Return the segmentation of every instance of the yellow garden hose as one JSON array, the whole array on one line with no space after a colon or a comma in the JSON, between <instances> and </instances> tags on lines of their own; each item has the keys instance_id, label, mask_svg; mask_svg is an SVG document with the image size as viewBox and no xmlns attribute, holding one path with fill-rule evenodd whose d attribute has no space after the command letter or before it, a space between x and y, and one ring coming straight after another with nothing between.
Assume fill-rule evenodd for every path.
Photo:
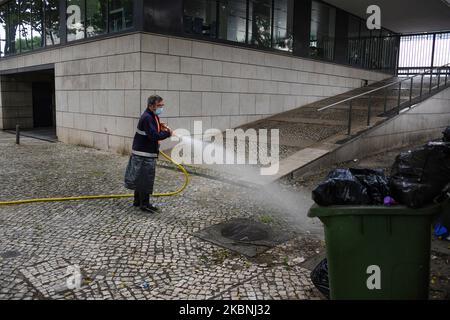
<instances>
[{"instance_id":1,"label":"yellow garden hose","mask_svg":"<svg viewBox=\"0 0 450 320\"><path fill-rule=\"evenodd\" d=\"M12 205L29 203L44 202L50 202L65 201L78 200L99 199L120 198L124 198L133 197L135 194L113 194L109 195L96 195L74 196L67 197L49 198L40 198L19 200L7 201L0 201L0 206L5 205ZM184 175L184 183L180 188L175 191L166 193L155 193L151 195L154 197L173 196L178 194L182 192L187 186L189 182L189 175L183 166L176 162L166 154L160 150L161 155L175 165L180 169Z\"/></svg>"}]
</instances>

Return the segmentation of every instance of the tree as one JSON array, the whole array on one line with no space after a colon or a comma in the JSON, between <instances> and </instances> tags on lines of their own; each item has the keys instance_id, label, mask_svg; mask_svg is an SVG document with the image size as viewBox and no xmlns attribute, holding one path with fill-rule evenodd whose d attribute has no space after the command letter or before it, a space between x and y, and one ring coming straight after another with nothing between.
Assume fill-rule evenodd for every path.
<instances>
[{"instance_id":1,"label":"tree","mask_svg":"<svg viewBox=\"0 0 450 320\"><path fill-rule=\"evenodd\" d=\"M88 17L90 18L88 29L88 33L93 36L99 34L107 32L107 27L108 1L87 1L87 7Z\"/></svg>"},{"instance_id":2,"label":"tree","mask_svg":"<svg viewBox=\"0 0 450 320\"><path fill-rule=\"evenodd\" d=\"M272 0L262 0L253 2L252 27L252 43L264 47L271 47L271 40L272 42L271 33L271 14Z\"/></svg>"},{"instance_id":3,"label":"tree","mask_svg":"<svg viewBox=\"0 0 450 320\"><path fill-rule=\"evenodd\" d=\"M59 15L59 0L45 0L45 37L47 40L47 45L54 45L59 43L59 30L60 26Z\"/></svg>"},{"instance_id":4,"label":"tree","mask_svg":"<svg viewBox=\"0 0 450 320\"><path fill-rule=\"evenodd\" d=\"M271 26L270 19L268 19L264 17L259 16L255 16L254 20L253 21L253 37L252 35L253 42L259 46L266 47L271 47Z\"/></svg>"}]
</instances>

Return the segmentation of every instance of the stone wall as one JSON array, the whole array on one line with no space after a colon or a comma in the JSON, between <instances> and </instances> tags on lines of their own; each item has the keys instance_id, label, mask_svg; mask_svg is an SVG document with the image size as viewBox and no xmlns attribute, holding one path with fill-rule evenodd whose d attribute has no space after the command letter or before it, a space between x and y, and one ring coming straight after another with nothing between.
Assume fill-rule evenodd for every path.
<instances>
[{"instance_id":1,"label":"stone wall","mask_svg":"<svg viewBox=\"0 0 450 320\"><path fill-rule=\"evenodd\" d=\"M1 76L0 81L1 94L0 102L1 100L0 129L15 129L16 125L19 124L21 128L33 128L32 88L32 84L23 80L23 79L10 76Z\"/></svg>"}]
</instances>

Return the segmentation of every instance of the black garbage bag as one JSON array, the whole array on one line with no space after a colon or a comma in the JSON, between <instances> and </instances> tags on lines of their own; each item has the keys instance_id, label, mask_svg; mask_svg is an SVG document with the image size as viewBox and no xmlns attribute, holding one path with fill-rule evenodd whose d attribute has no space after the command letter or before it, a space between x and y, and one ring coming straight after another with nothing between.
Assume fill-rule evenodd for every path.
<instances>
[{"instance_id":1,"label":"black garbage bag","mask_svg":"<svg viewBox=\"0 0 450 320\"><path fill-rule=\"evenodd\" d=\"M450 230L450 183L445 186L440 195L439 195L435 198L433 202L442 204L442 209L440 214L436 218L435 223L439 223L448 230Z\"/></svg>"},{"instance_id":2,"label":"black garbage bag","mask_svg":"<svg viewBox=\"0 0 450 320\"><path fill-rule=\"evenodd\" d=\"M336 169L328 174L326 180L318 185L312 192L312 197L315 202L321 206L340 205L361 205L370 203L368 192L366 187L353 175L349 169Z\"/></svg>"},{"instance_id":3,"label":"black garbage bag","mask_svg":"<svg viewBox=\"0 0 450 320\"><path fill-rule=\"evenodd\" d=\"M382 205L384 202L384 198L390 194L389 185L389 179L386 177L383 169L365 169L353 168L349 171L366 187L370 200L369 204L376 205Z\"/></svg>"},{"instance_id":4,"label":"black garbage bag","mask_svg":"<svg viewBox=\"0 0 450 320\"><path fill-rule=\"evenodd\" d=\"M450 142L450 127L447 127L443 132L443 141L446 142Z\"/></svg>"},{"instance_id":5,"label":"black garbage bag","mask_svg":"<svg viewBox=\"0 0 450 320\"><path fill-rule=\"evenodd\" d=\"M450 183L446 185L441 192L436 198L434 198L433 202L436 203L440 203L449 202L450 198ZM450 210L449 213L450 215Z\"/></svg>"},{"instance_id":6,"label":"black garbage bag","mask_svg":"<svg viewBox=\"0 0 450 320\"><path fill-rule=\"evenodd\" d=\"M450 181L450 143L440 142L430 142L428 144L411 151L403 153L397 156L391 172L391 179L390 184L392 197L400 203L413 208L418 208L432 203L434 198L440 195L442 191Z\"/></svg>"},{"instance_id":7,"label":"black garbage bag","mask_svg":"<svg viewBox=\"0 0 450 320\"><path fill-rule=\"evenodd\" d=\"M328 268L327 259L325 258L317 265L311 273L310 276L311 280L314 285L321 293L325 295L327 299L330 299L329 279L328 276Z\"/></svg>"},{"instance_id":8,"label":"black garbage bag","mask_svg":"<svg viewBox=\"0 0 450 320\"><path fill-rule=\"evenodd\" d=\"M337 169L333 171L327 176L326 180L317 186L312 192L314 201L321 206L338 205L379 205L383 204L385 196L389 195L389 183L382 169L353 169Z\"/></svg>"}]
</instances>

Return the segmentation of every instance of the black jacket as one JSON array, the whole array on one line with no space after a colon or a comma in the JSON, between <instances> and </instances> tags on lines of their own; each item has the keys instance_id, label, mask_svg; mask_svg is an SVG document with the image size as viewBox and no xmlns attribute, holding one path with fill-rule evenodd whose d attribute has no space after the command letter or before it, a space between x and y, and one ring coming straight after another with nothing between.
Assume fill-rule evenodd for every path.
<instances>
[{"instance_id":1,"label":"black jacket","mask_svg":"<svg viewBox=\"0 0 450 320\"><path fill-rule=\"evenodd\" d=\"M152 112L148 109L146 109L140 118L134 138L133 143L133 153L137 155L149 157L157 157L159 152L159 141L170 137L170 133L166 131L161 131L159 123L159 117Z\"/></svg>"}]
</instances>

